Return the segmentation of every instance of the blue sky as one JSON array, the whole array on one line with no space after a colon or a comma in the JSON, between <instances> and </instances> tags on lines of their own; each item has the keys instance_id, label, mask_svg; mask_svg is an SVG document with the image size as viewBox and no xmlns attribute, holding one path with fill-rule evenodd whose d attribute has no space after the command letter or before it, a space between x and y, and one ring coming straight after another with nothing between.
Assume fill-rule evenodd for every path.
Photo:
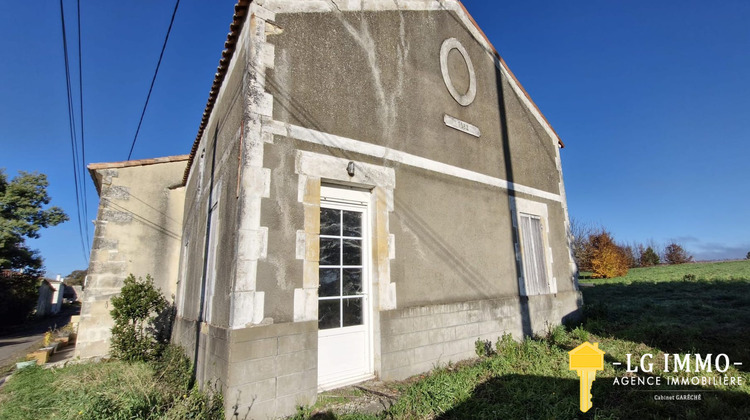
<instances>
[{"instance_id":1,"label":"blue sky","mask_svg":"<svg viewBox=\"0 0 750 420\"><path fill-rule=\"evenodd\" d=\"M562 157L570 215L582 222L606 226L619 241L680 240L698 259L741 258L750 250L750 186L746 161L750 145L750 76L750 1L575 1L486 2L466 0L465 5L566 144ZM19 170L38 171L48 174L52 203L65 208L72 221L42 232L42 238L29 243L43 253L49 275L64 274L87 265L78 237L67 115L59 8L58 2L1 2L0 11L0 119L0 164L11 177ZM86 163L126 160L174 4L170 1L94 2L84 0L81 4ZM232 16L234 1L182 1L133 156L137 159L188 153L196 133ZM77 93L75 1L65 0L68 36L73 62L73 85ZM87 176L89 220L95 218L99 198Z\"/></svg>"}]
</instances>

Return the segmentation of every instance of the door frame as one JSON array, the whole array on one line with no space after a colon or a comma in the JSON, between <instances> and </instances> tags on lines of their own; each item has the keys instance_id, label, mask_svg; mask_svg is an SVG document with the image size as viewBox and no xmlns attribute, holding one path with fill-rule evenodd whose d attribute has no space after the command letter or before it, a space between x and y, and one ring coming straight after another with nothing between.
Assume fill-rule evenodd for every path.
<instances>
[{"instance_id":1,"label":"door frame","mask_svg":"<svg viewBox=\"0 0 750 420\"><path fill-rule=\"evenodd\" d=\"M320 384L320 366L318 366L318 388L319 392L361 382L375 377L374 331L373 312L375 294L373 282L373 263L372 250L373 233L372 190L335 184L322 183L320 189L320 206L343 210L354 210L363 212L362 256L363 312L363 323L365 336L366 360L366 371L362 374L334 379L324 383ZM356 326L352 327L343 327L327 330L318 330L317 339L319 345L321 336L325 337L346 334L346 330L355 331L361 327Z\"/></svg>"}]
</instances>

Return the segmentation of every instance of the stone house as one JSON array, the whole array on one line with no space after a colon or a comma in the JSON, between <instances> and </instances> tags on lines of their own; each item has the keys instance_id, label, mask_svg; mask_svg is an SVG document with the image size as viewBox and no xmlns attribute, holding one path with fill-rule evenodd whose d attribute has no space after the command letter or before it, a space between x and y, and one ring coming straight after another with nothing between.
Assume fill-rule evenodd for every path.
<instances>
[{"instance_id":1,"label":"stone house","mask_svg":"<svg viewBox=\"0 0 750 420\"><path fill-rule=\"evenodd\" d=\"M218 381L224 393L227 414L263 418L292 413L297 405L313 403L319 391L374 378L402 379L440 364L472 357L477 338L493 340L508 332L518 337L542 331L576 314L581 303L570 249L567 207L560 160L561 140L461 4L454 0L256 1L239 0L198 135L188 156L89 166L102 196L81 324L98 332L79 335L91 353L106 351L106 306L126 273L151 274L176 296L177 315L173 337L194 358L199 382Z\"/></svg>"}]
</instances>

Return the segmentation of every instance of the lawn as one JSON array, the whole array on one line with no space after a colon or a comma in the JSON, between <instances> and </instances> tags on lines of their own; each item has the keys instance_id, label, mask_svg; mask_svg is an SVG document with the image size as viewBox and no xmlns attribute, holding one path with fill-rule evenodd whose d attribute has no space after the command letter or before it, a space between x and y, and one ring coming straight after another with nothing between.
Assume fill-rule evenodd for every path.
<instances>
[{"instance_id":1,"label":"lawn","mask_svg":"<svg viewBox=\"0 0 750 420\"><path fill-rule=\"evenodd\" d=\"M642 419L661 418L684 419L748 418L750 414L750 345L750 261L692 264L636 269L623 278L596 281L596 286L582 289L585 304L583 324L552 329L543 337L530 338L518 343L508 337L500 338L496 344L497 354L469 362L439 367L430 373L398 385L400 398L381 418L412 419L483 419L547 419L570 418L605 419L637 418ZM568 351L585 341L596 342L605 353L605 370L598 372L592 388L593 408L585 414L578 410L578 376L568 369ZM728 355L730 361L743 363L724 372L677 373L664 371L664 353ZM666 385L667 378L693 378L720 381L725 377L741 378L743 385ZM649 373L626 373L627 354L631 354L635 366L647 352L653 355L654 369ZM658 386L621 384L623 378L642 378L662 383ZM303 413L297 417L336 418L331 412L320 411ZM674 398L679 395L701 396L699 401L657 400L663 396ZM356 413L356 418L379 418Z\"/></svg>"}]
</instances>

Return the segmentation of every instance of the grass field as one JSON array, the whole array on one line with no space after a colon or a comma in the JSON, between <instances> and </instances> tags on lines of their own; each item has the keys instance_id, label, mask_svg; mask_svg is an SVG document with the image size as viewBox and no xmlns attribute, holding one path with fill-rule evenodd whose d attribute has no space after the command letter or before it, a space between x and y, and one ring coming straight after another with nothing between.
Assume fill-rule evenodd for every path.
<instances>
[{"instance_id":1,"label":"grass field","mask_svg":"<svg viewBox=\"0 0 750 420\"><path fill-rule=\"evenodd\" d=\"M381 418L412 419L497 419L560 419L575 418L598 419L697 419L750 418L750 261L664 266L633 270L623 278L596 281L596 286L583 288L585 318L581 325L555 328L546 335L517 343L506 337L497 343L497 355L454 366L443 366L420 378L400 384L400 398ZM578 376L568 369L568 351L585 341L596 342L606 353L604 371L599 372L592 388L593 408L585 414L578 410ZM728 355L730 362L743 362L742 366L731 366L727 372L676 373L663 371L664 353ZM622 378L634 378L635 374L626 371L627 354L631 354L635 365L645 353L653 354L654 368L651 373L638 373L643 378L660 378L661 386L621 385ZM682 386L665 384L668 377L689 378L694 376L712 381L727 377L741 378L743 385L694 385ZM701 401L663 401L655 396L700 395ZM337 418L323 411L298 417ZM355 413L352 418L378 418ZM686 273L695 275L688 281L684 280Z\"/></svg>"},{"instance_id":2,"label":"grass field","mask_svg":"<svg viewBox=\"0 0 750 420\"><path fill-rule=\"evenodd\" d=\"M698 280L720 280L743 279L750 279L750 260L743 260L739 261L695 263L691 263L676 265L664 265L641 268L631 268L626 276L612 279L596 279L586 278L582 280L589 283L602 284L612 283L645 282L660 282L681 280L687 275L692 275Z\"/></svg>"}]
</instances>

